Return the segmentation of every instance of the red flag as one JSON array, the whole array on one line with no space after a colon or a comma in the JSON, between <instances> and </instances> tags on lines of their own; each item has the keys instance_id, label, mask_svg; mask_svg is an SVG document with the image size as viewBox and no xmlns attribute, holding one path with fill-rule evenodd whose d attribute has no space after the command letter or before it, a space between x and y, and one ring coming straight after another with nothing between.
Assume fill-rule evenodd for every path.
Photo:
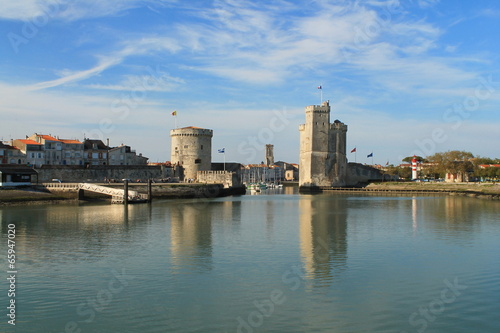
<instances>
[{"instance_id":1,"label":"red flag","mask_svg":"<svg viewBox=\"0 0 500 333\"><path fill-rule=\"evenodd\" d=\"M355 148L351 150L351 153L356 152L356 148Z\"/></svg>"},{"instance_id":2,"label":"red flag","mask_svg":"<svg viewBox=\"0 0 500 333\"><path fill-rule=\"evenodd\" d=\"M316 88L318 89L322 89L322 86L321 85Z\"/></svg>"}]
</instances>

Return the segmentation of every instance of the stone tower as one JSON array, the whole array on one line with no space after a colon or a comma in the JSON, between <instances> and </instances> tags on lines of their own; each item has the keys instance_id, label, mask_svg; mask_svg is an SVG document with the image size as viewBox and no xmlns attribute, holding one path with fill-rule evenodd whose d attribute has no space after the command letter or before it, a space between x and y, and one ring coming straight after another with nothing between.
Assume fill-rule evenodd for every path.
<instances>
[{"instance_id":1,"label":"stone tower","mask_svg":"<svg viewBox=\"0 0 500 333\"><path fill-rule=\"evenodd\" d=\"M300 156L299 179L299 187L305 190L312 189L324 186L328 187L345 186L347 174L346 139L347 125L337 120L330 124L330 106L328 100L319 105L313 105L305 107L306 119L306 123L299 126L300 136Z\"/></svg>"},{"instance_id":2,"label":"stone tower","mask_svg":"<svg viewBox=\"0 0 500 333\"><path fill-rule=\"evenodd\" d=\"M211 170L211 152L212 146L211 141L213 134L212 130L190 126L171 130L170 134L171 138L171 162L173 166L181 166L183 170L183 179L196 179L197 171L204 171Z\"/></svg>"},{"instance_id":3,"label":"stone tower","mask_svg":"<svg viewBox=\"0 0 500 333\"><path fill-rule=\"evenodd\" d=\"M268 166L270 166L274 164L274 146L271 144L266 144L266 155L265 164Z\"/></svg>"}]
</instances>

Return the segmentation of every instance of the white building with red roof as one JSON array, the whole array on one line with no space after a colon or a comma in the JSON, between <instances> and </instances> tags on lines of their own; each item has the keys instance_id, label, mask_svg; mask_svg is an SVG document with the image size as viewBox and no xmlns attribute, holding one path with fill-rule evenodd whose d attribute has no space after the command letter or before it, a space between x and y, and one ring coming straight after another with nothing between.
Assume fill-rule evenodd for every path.
<instances>
[{"instance_id":1,"label":"white building with red roof","mask_svg":"<svg viewBox=\"0 0 500 333\"><path fill-rule=\"evenodd\" d=\"M19 149L26 157L26 164L32 165L36 167L40 167L41 165L45 164L45 154L43 144L37 142L33 140L27 139L18 139L12 141L12 145Z\"/></svg>"}]
</instances>

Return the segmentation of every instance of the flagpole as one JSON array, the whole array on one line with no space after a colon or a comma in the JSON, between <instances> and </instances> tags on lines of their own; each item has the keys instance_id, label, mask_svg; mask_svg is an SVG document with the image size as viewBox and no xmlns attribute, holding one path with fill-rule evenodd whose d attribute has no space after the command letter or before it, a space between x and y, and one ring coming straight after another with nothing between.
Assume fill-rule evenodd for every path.
<instances>
[{"instance_id":1,"label":"flagpole","mask_svg":"<svg viewBox=\"0 0 500 333\"><path fill-rule=\"evenodd\" d=\"M224 154L223 152L224 158L224 171L226 171L225 164L226 164L225 153L225 147L224 149Z\"/></svg>"},{"instance_id":2,"label":"flagpole","mask_svg":"<svg viewBox=\"0 0 500 333\"><path fill-rule=\"evenodd\" d=\"M323 102L323 95L322 84L319 86L321 87L320 92L320 101L321 99L320 104L321 106Z\"/></svg>"},{"instance_id":3,"label":"flagpole","mask_svg":"<svg viewBox=\"0 0 500 333\"><path fill-rule=\"evenodd\" d=\"M355 146L355 163L357 163L357 150Z\"/></svg>"}]
</instances>

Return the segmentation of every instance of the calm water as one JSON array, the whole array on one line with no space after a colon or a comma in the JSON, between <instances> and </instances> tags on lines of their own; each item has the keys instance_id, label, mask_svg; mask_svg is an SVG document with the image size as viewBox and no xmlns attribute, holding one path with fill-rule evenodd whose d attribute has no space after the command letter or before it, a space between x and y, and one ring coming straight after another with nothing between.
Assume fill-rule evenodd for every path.
<instances>
[{"instance_id":1,"label":"calm water","mask_svg":"<svg viewBox=\"0 0 500 333\"><path fill-rule=\"evenodd\" d=\"M0 207L2 230L2 269L7 277L7 225L16 224L17 277L16 288L17 319L15 329L7 323L7 280L1 279L2 311L1 332L218 332L468 332L500 332L500 203L463 197L318 195L270 194L215 199L207 201L193 200L158 201L151 204L125 206L101 204L11 207Z\"/></svg>"}]
</instances>

